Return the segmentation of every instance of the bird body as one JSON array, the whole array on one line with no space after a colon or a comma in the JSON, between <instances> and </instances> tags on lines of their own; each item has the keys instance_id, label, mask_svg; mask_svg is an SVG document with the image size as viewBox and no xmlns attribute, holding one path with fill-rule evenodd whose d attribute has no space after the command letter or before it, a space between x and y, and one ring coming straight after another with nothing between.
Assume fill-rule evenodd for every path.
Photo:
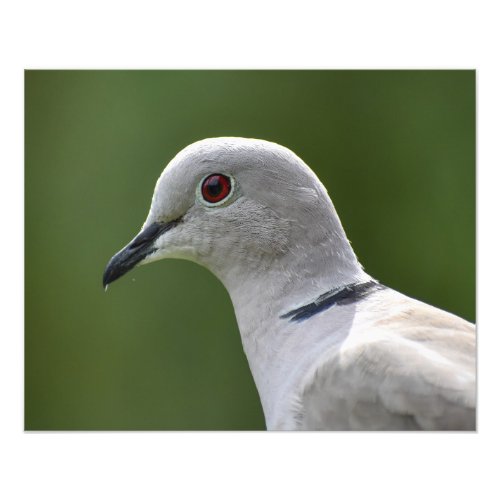
<instances>
[{"instance_id":1,"label":"bird body","mask_svg":"<svg viewBox=\"0 0 500 500\"><path fill-rule=\"evenodd\" d=\"M194 261L206 267L222 281L232 300L244 349L260 396L268 430L455 430L475 428L475 329L473 325L453 315L405 296L380 284L365 272L355 256L326 190L312 170L290 150L268 141L237 138L217 138L200 141L184 149L170 162L157 182L149 214L141 232L132 242L112 258L105 271L103 284L107 285L135 266L165 258L181 258Z\"/></svg>"}]
</instances>

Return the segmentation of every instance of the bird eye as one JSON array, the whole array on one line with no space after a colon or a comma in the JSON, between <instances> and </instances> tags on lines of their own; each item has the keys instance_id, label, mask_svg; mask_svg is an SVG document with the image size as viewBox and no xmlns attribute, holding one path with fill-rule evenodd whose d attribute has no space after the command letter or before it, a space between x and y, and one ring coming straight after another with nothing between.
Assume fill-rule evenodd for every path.
<instances>
[{"instance_id":1,"label":"bird eye","mask_svg":"<svg viewBox=\"0 0 500 500\"><path fill-rule=\"evenodd\" d=\"M232 183L230 178L221 174L211 174L202 181L201 188L201 193L204 200L211 204L218 204L228 197L232 189Z\"/></svg>"}]
</instances>

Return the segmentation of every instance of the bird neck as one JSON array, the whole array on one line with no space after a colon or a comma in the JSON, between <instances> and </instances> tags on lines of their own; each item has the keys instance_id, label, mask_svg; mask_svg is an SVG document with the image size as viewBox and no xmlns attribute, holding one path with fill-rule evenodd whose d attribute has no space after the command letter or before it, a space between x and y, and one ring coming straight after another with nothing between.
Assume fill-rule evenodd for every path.
<instances>
[{"instance_id":1,"label":"bird neck","mask_svg":"<svg viewBox=\"0 0 500 500\"><path fill-rule=\"evenodd\" d=\"M319 220L314 224L292 225L285 251L279 254L266 255L262 253L257 255L249 255L242 252L228 256L235 264L231 266L220 265L215 273L223 283L230 294L237 316L245 317L245 330L250 331L255 317L272 321L281 314L314 300L326 292L370 280L370 276L366 274L358 260L332 207L329 217Z\"/></svg>"},{"instance_id":2,"label":"bird neck","mask_svg":"<svg viewBox=\"0 0 500 500\"><path fill-rule=\"evenodd\" d=\"M245 268L240 268L236 279L226 279L225 283L233 303L244 349L262 402L268 428L278 428L283 418L291 412L283 410L296 400L296 393L308 371L322 353L340 340L343 334L333 328L326 329L317 326L317 317L309 319L307 324L292 321L286 316L289 312L311 303L330 290L339 290L348 285L367 282L371 279L363 270L346 239L333 246L330 238L325 241L317 240L306 248L290 248L286 256L266 262L248 272ZM337 319L339 325L345 320Z\"/></svg>"}]
</instances>

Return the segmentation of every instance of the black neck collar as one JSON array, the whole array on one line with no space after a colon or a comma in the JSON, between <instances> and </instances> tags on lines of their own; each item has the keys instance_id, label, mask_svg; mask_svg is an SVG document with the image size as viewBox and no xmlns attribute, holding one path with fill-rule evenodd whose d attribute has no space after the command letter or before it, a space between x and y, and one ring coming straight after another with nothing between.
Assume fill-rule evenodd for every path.
<instances>
[{"instance_id":1,"label":"black neck collar","mask_svg":"<svg viewBox=\"0 0 500 500\"><path fill-rule=\"evenodd\" d=\"M279 317L282 319L288 319L293 322L299 322L309 318L335 305L341 306L351 304L365 298L370 294L386 287L376 281L372 280L367 282L361 283L351 284L343 287L335 288L321 295L311 303L292 310Z\"/></svg>"}]
</instances>

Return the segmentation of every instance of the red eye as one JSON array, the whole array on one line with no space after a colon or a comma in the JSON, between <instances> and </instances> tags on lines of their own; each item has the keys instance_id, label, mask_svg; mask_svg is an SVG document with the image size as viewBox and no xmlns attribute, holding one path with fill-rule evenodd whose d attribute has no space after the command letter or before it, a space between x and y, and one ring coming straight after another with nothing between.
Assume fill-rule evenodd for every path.
<instances>
[{"instance_id":1,"label":"red eye","mask_svg":"<svg viewBox=\"0 0 500 500\"><path fill-rule=\"evenodd\" d=\"M221 201L229 195L231 191L231 182L229 178L221 174L212 174L205 179L202 184L201 188L201 192L204 200L210 203L216 203Z\"/></svg>"}]
</instances>

